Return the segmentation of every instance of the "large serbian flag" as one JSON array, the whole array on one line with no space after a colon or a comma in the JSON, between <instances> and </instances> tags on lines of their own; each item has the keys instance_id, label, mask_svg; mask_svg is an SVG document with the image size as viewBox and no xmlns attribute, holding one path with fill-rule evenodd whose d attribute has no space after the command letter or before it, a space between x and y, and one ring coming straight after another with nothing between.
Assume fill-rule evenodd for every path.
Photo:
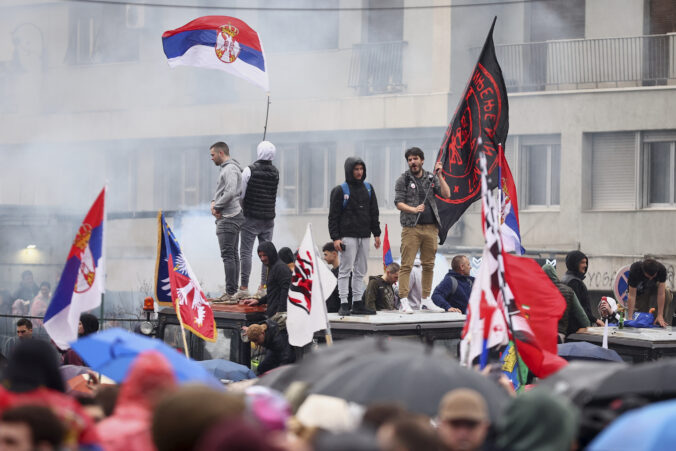
<instances>
[{"instance_id":1,"label":"large serbian flag","mask_svg":"<svg viewBox=\"0 0 676 451\"><path fill-rule=\"evenodd\" d=\"M244 79L261 87L267 92L269 88L269 81L262 44L257 32L250 27L244 22L236 18L225 16L205 16L194 20L179 28L163 32L162 39L164 52L171 68L183 65L222 70Z\"/></svg>"},{"instance_id":2,"label":"large serbian flag","mask_svg":"<svg viewBox=\"0 0 676 451\"><path fill-rule=\"evenodd\" d=\"M104 205L105 193L105 187L100 193L87 214L74 240L59 282L45 314L44 321L44 327L51 338L60 349L69 349L69 342L75 341L78 337L78 326L81 313L94 309L100 305L105 281L103 236L104 238L105 210Z\"/></svg>"},{"instance_id":3,"label":"large serbian flag","mask_svg":"<svg viewBox=\"0 0 676 451\"><path fill-rule=\"evenodd\" d=\"M158 226L162 232L162 241L159 245L165 254L158 254L158 265L166 265L173 305L184 328L203 339L212 342L216 342L217 332L213 311L205 296L193 271L183 253L175 236L167 224L161 211L158 214Z\"/></svg>"}]
</instances>

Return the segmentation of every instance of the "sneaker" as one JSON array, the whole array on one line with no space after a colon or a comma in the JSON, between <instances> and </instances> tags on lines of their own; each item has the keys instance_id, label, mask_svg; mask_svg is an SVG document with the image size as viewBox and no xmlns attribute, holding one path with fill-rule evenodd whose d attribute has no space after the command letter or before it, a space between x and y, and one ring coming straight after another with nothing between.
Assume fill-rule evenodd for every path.
<instances>
[{"instance_id":1,"label":"sneaker","mask_svg":"<svg viewBox=\"0 0 676 451\"><path fill-rule=\"evenodd\" d=\"M432 298L426 297L428 298L423 298L421 302L421 310L426 309L431 312L445 312L445 309L444 309L435 305L431 299Z\"/></svg>"},{"instance_id":2,"label":"sneaker","mask_svg":"<svg viewBox=\"0 0 676 451\"><path fill-rule=\"evenodd\" d=\"M259 299L263 297L267 294L267 292L266 288L259 288L257 291L251 298L255 299Z\"/></svg>"},{"instance_id":3,"label":"sneaker","mask_svg":"<svg viewBox=\"0 0 676 451\"><path fill-rule=\"evenodd\" d=\"M211 302L216 303L224 303L228 304L232 303L233 299L233 296L228 294L227 295L227 292L220 296L221 297L216 298Z\"/></svg>"},{"instance_id":4,"label":"sneaker","mask_svg":"<svg viewBox=\"0 0 676 451\"><path fill-rule=\"evenodd\" d=\"M401 313L410 314L414 313L412 308L411 307L407 298L401 298L400 300L401 306L399 312Z\"/></svg>"},{"instance_id":5,"label":"sneaker","mask_svg":"<svg viewBox=\"0 0 676 451\"><path fill-rule=\"evenodd\" d=\"M351 312L350 311L349 305L346 303L341 303L340 306L338 313L339 316L350 316Z\"/></svg>"},{"instance_id":6,"label":"sneaker","mask_svg":"<svg viewBox=\"0 0 676 451\"><path fill-rule=\"evenodd\" d=\"M251 295L248 290L241 290L241 289L237 291L237 292L233 297L233 299L238 300L250 299L251 297Z\"/></svg>"},{"instance_id":7,"label":"sneaker","mask_svg":"<svg viewBox=\"0 0 676 451\"><path fill-rule=\"evenodd\" d=\"M356 315L375 315L376 313L377 312L366 307L363 301L358 301L353 303L351 311L351 314Z\"/></svg>"}]
</instances>

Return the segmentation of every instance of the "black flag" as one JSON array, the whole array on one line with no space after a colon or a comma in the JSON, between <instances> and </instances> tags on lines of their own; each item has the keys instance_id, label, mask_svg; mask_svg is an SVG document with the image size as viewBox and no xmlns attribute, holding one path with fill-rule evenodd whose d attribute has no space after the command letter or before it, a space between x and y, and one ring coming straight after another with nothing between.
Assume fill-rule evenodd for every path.
<instances>
[{"instance_id":1,"label":"black flag","mask_svg":"<svg viewBox=\"0 0 676 451\"><path fill-rule=\"evenodd\" d=\"M478 60L455 113L446 132L445 137L437 157L443 164L442 174L449 186L451 194L450 200L435 196L441 221L439 232L440 244L444 243L449 229L454 225L470 205L481 196L481 172L479 166L479 147L485 152L489 177L489 189L495 188L497 184L498 150L495 145L505 143L509 129L507 95L501 69L496 58L493 40L493 30L497 17L493 22Z\"/></svg>"}]
</instances>

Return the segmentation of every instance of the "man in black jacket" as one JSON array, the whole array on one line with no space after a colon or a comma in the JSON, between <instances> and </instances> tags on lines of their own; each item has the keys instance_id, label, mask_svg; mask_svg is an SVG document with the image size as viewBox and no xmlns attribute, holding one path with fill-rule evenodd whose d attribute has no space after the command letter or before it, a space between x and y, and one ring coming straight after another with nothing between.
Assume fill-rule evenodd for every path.
<instances>
[{"instance_id":1,"label":"man in black jacket","mask_svg":"<svg viewBox=\"0 0 676 451\"><path fill-rule=\"evenodd\" d=\"M373 310L366 309L362 300L364 289L363 279L367 271L368 244L372 233L374 237L374 245L377 250L380 246L380 239L379 212L376 194L371 185L364 181L366 177L366 169L363 160L357 157L348 157L345 162L345 183L337 186L331 191L328 224L330 236L333 241L335 250L340 253L340 263L337 283L340 302L339 315L360 314L375 314ZM353 295L353 303L351 311L348 305L348 297L350 276Z\"/></svg>"},{"instance_id":2,"label":"man in black jacket","mask_svg":"<svg viewBox=\"0 0 676 451\"><path fill-rule=\"evenodd\" d=\"M258 365L257 372L260 375L266 372L283 365L295 362L295 354L288 340L288 334L286 330L276 322L272 320L267 320L264 324L260 325L256 324L249 326L246 330L246 334L250 341L265 348L266 352L262 360Z\"/></svg>"},{"instance_id":3,"label":"man in black jacket","mask_svg":"<svg viewBox=\"0 0 676 451\"><path fill-rule=\"evenodd\" d=\"M267 285L267 291L266 295L257 300L255 299L248 299L241 302L245 305L267 304L266 316L269 318L279 312L286 312L287 306L288 291L291 282L292 274L289 268L278 257L277 251L273 243L268 241L260 244L257 251L262 264L268 268Z\"/></svg>"},{"instance_id":4,"label":"man in black jacket","mask_svg":"<svg viewBox=\"0 0 676 451\"><path fill-rule=\"evenodd\" d=\"M568 253L566 257L566 263L567 271L561 281L569 286L575 293L589 321L592 326L604 326L604 323L594 315L591 307L591 302L587 288L583 281L588 269L588 258L584 253L578 250L575 250Z\"/></svg>"}]
</instances>

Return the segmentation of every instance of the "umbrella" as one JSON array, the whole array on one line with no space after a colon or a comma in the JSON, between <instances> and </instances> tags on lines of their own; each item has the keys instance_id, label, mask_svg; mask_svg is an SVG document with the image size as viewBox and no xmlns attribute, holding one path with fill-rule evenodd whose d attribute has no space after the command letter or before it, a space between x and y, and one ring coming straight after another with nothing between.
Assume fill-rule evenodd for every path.
<instances>
[{"instance_id":1,"label":"umbrella","mask_svg":"<svg viewBox=\"0 0 676 451\"><path fill-rule=\"evenodd\" d=\"M676 400L655 403L626 413L612 423L593 440L587 449L592 451L613 450L621 451L626 450L636 451L647 450L670 449L676 442L676 429L673 425L676 420Z\"/></svg>"},{"instance_id":2,"label":"umbrella","mask_svg":"<svg viewBox=\"0 0 676 451\"><path fill-rule=\"evenodd\" d=\"M400 402L410 410L432 416L436 414L439 402L445 393L459 387L473 388L485 397L492 420L497 419L508 399L506 392L487 378L474 371L461 367L458 362L444 352L432 352L422 344L399 339L383 340L376 337L359 340L349 340L310 356L292 369L283 369L281 377L271 373L272 384L279 386L281 381L300 380L310 383L309 392L333 396L364 405L376 402ZM334 353L332 348L338 348Z\"/></svg>"},{"instance_id":3,"label":"umbrella","mask_svg":"<svg viewBox=\"0 0 676 451\"><path fill-rule=\"evenodd\" d=\"M655 399L666 399L676 396L676 358L664 358L660 360L640 363L626 367L607 377L593 395L594 399L609 399L629 395L639 395Z\"/></svg>"},{"instance_id":4,"label":"umbrella","mask_svg":"<svg viewBox=\"0 0 676 451\"><path fill-rule=\"evenodd\" d=\"M604 348L591 343L582 341L583 342L571 342L560 344L558 346L558 355L569 361L576 360L588 360L611 361L622 362L623 360L616 351Z\"/></svg>"},{"instance_id":5,"label":"umbrella","mask_svg":"<svg viewBox=\"0 0 676 451\"><path fill-rule=\"evenodd\" d=\"M159 352L168 360L179 382L200 382L215 387L222 388L222 384L205 369L193 360L187 358L174 349L159 340L132 333L120 328L113 328L86 336L72 343L71 346L85 361L93 370L98 371L119 383L124 381L132 363L141 352L152 350Z\"/></svg>"},{"instance_id":6,"label":"umbrella","mask_svg":"<svg viewBox=\"0 0 676 451\"><path fill-rule=\"evenodd\" d=\"M253 379L257 377L251 369L243 365L223 359L213 359L211 360L206 360L198 362L201 366L218 379L223 379L236 382L248 379Z\"/></svg>"},{"instance_id":7,"label":"umbrella","mask_svg":"<svg viewBox=\"0 0 676 451\"><path fill-rule=\"evenodd\" d=\"M579 406L587 405L593 394L606 378L620 370L625 368L629 365L623 362L606 362L577 360L570 363L565 367L547 378L540 381L537 385L545 387L551 392L566 397Z\"/></svg>"}]
</instances>

